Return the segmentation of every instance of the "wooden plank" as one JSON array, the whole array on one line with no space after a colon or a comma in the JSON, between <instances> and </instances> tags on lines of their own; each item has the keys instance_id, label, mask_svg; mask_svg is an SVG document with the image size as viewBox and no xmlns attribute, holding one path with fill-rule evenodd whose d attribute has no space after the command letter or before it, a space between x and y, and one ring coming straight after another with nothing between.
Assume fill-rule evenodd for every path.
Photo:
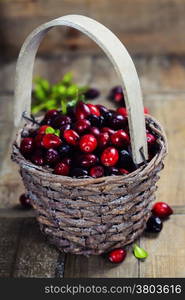
<instances>
[{"instance_id":1,"label":"wooden plank","mask_svg":"<svg viewBox=\"0 0 185 300\"><path fill-rule=\"evenodd\" d=\"M164 227L160 234L156 238L152 235L148 235L141 239L141 246L149 252L149 256L144 263L140 263L140 277L146 277L159 278L168 277L172 278L185 277L185 233L184 235L185 227L185 215L174 216L174 215L170 217L170 220L164 223Z\"/></svg>"},{"instance_id":2,"label":"wooden plank","mask_svg":"<svg viewBox=\"0 0 185 300\"><path fill-rule=\"evenodd\" d=\"M34 219L28 218L30 219L25 219L22 227L17 255L12 276L15 277L29 277L40 278L45 277L49 278L51 277L55 277L55 271L58 261L59 252L52 246L49 245L44 238L39 229L38 225ZM62 277L62 270L61 275Z\"/></svg>"},{"instance_id":3,"label":"wooden plank","mask_svg":"<svg viewBox=\"0 0 185 300\"><path fill-rule=\"evenodd\" d=\"M0 277L11 277L13 272L14 262L16 255L20 233L20 230L23 220L19 218L20 219L13 219L1 218L0 221L0 229L1 227L0 234Z\"/></svg>"}]
</instances>

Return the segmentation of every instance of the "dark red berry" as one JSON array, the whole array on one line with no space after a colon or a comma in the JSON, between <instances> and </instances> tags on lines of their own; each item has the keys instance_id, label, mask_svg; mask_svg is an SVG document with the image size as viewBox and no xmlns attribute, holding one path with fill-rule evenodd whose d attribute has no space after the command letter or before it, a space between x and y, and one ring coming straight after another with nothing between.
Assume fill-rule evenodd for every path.
<instances>
[{"instance_id":1,"label":"dark red berry","mask_svg":"<svg viewBox=\"0 0 185 300\"><path fill-rule=\"evenodd\" d=\"M99 110L97 106L92 104L87 104L88 108L89 107L91 114L93 114L97 116L100 116L101 115Z\"/></svg>"},{"instance_id":2,"label":"dark red berry","mask_svg":"<svg viewBox=\"0 0 185 300\"><path fill-rule=\"evenodd\" d=\"M94 88L92 88L88 89L85 93L86 94L84 94L86 99L93 99L97 98L100 94L99 90L98 90Z\"/></svg>"},{"instance_id":3,"label":"dark red berry","mask_svg":"<svg viewBox=\"0 0 185 300\"><path fill-rule=\"evenodd\" d=\"M124 107L120 107L117 109L117 113L125 117L127 116L127 109Z\"/></svg>"},{"instance_id":4,"label":"dark red berry","mask_svg":"<svg viewBox=\"0 0 185 300\"><path fill-rule=\"evenodd\" d=\"M109 114L109 109L102 105L100 105L98 104L97 106L100 112L100 114L104 116L104 118L107 114L108 112Z\"/></svg>"},{"instance_id":5,"label":"dark red berry","mask_svg":"<svg viewBox=\"0 0 185 300\"><path fill-rule=\"evenodd\" d=\"M56 148L60 146L62 143L61 139L57 136L54 134L47 134L43 136L42 143L44 147L48 149L52 148Z\"/></svg>"},{"instance_id":6,"label":"dark red berry","mask_svg":"<svg viewBox=\"0 0 185 300\"><path fill-rule=\"evenodd\" d=\"M78 144L79 138L80 138L77 132L71 129L64 131L64 137L67 143L71 144L69 145L74 145L74 146Z\"/></svg>"},{"instance_id":7,"label":"dark red berry","mask_svg":"<svg viewBox=\"0 0 185 300\"><path fill-rule=\"evenodd\" d=\"M124 145L128 145L130 141L129 138L128 134L122 129L120 129L111 136L111 140L112 144L113 144L118 147L123 147Z\"/></svg>"},{"instance_id":8,"label":"dark red berry","mask_svg":"<svg viewBox=\"0 0 185 300\"><path fill-rule=\"evenodd\" d=\"M95 127L90 127L89 132L91 134L95 136L95 137L99 136L100 132L99 128Z\"/></svg>"},{"instance_id":9,"label":"dark red berry","mask_svg":"<svg viewBox=\"0 0 185 300\"><path fill-rule=\"evenodd\" d=\"M120 93L116 93L114 96L113 100L116 102L121 102L123 99L123 95Z\"/></svg>"},{"instance_id":10,"label":"dark red berry","mask_svg":"<svg viewBox=\"0 0 185 300\"><path fill-rule=\"evenodd\" d=\"M115 113L114 113L110 119L109 121L109 125L112 129L116 130L120 129L124 129L124 128L127 124L127 118L119 114Z\"/></svg>"},{"instance_id":11,"label":"dark red berry","mask_svg":"<svg viewBox=\"0 0 185 300\"><path fill-rule=\"evenodd\" d=\"M60 156L58 151L54 149L50 148L52 149L48 149L46 153L45 159L47 164L50 164L48 165L53 166L57 164L60 160Z\"/></svg>"},{"instance_id":12,"label":"dark red berry","mask_svg":"<svg viewBox=\"0 0 185 300\"><path fill-rule=\"evenodd\" d=\"M75 130L80 134L86 131L90 128L91 124L90 123L87 119L80 119L82 120L78 120L75 125Z\"/></svg>"},{"instance_id":13,"label":"dark red berry","mask_svg":"<svg viewBox=\"0 0 185 300\"><path fill-rule=\"evenodd\" d=\"M98 143L98 147L100 148L104 148L104 147L108 146L108 145L110 142L110 137L108 132L101 132L97 138Z\"/></svg>"},{"instance_id":14,"label":"dark red berry","mask_svg":"<svg viewBox=\"0 0 185 300\"><path fill-rule=\"evenodd\" d=\"M97 140L94 135L90 134L85 134L87 135L82 136L79 142L80 149L84 152L88 153L92 152L96 149L97 145Z\"/></svg>"},{"instance_id":15,"label":"dark red berry","mask_svg":"<svg viewBox=\"0 0 185 300\"><path fill-rule=\"evenodd\" d=\"M42 141L44 136L43 134L38 134L34 139L34 147L39 148L41 148L43 145Z\"/></svg>"},{"instance_id":16,"label":"dark red berry","mask_svg":"<svg viewBox=\"0 0 185 300\"><path fill-rule=\"evenodd\" d=\"M155 143L156 139L154 135L149 133L147 133L147 140L148 146L151 146Z\"/></svg>"},{"instance_id":17,"label":"dark red berry","mask_svg":"<svg viewBox=\"0 0 185 300\"><path fill-rule=\"evenodd\" d=\"M80 155L77 159L77 163L80 167L84 167L87 168L92 166L98 163L98 158L95 154L87 153L89 154L84 154Z\"/></svg>"},{"instance_id":18,"label":"dark red berry","mask_svg":"<svg viewBox=\"0 0 185 300\"><path fill-rule=\"evenodd\" d=\"M131 156L128 151L124 150L121 150L119 154L119 167L122 168L123 168L129 171L130 172L134 171L136 168L136 167Z\"/></svg>"},{"instance_id":19,"label":"dark red berry","mask_svg":"<svg viewBox=\"0 0 185 300\"><path fill-rule=\"evenodd\" d=\"M108 255L108 260L113 263L117 263L115 264L123 262L125 258L127 253L125 252L127 251L121 248L117 249L115 249L109 252Z\"/></svg>"},{"instance_id":20,"label":"dark red berry","mask_svg":"<svg viewBox=\"0 0 185 300\"><path fill-rule=\"evenodd\" d=\"M46 125L43 125L38 129L37 133L40 134L45 134L46 129L51 126Z\"/></svg>"},{"instance_id":21,"label":"dark red berry","mask_svg":"<svg viewBox=\"0 0 185 300\"><path fill-rule=\"evenodd\" d=\"M125 106L124 96L123 94L123 90L121 86L115 86L110 92L109 99L118 103L120 103L122 100L122 106Z\"/></svg>"},{"instance_id":22,"label":"dark red berry","mask_svg":"<svg viewBox=\"0 0 185 300\"><path fill-rule=\"evenodd\" d=\"M59 129L63 126L67 124L70 124L71 122L71 118L69 116L65 115L62 115L62 114L58 116L53 120L52 125L53 127Z\"/></svg>"},{"instance_id":23,"label":"dark red berry","mask_svg":"<svg viewBox=\"0 0 185 300\"><path fill-rule=\"evenodd\" d=\"M61 158L68 156L70 156L72 152L73 148L71 145L65 144L63 144L57 149L59 154L60 154Z\"/></svg>"},{"instance_id":24,"label":"dark red berry","mask_svg":"<svg viewBox=\"0 0 185 300\"><path fill-rule=\"evenodd\" d=\"M23 155L27 155L29 156L32 152L34 147L33 138L27 137L25 138L23 138L20 145L20 150Z\"/></svg>"},{"instance_id":25,"label":"dark red berry","mask_svg":"<svg viewBox=\"0 0 185 300\"><path fill-rule=\"evenodd\" d=\"M84 119L89 115L91 114L89 107L84 102L80 101L79 101L76 107L76 112L75 112L77 120L78 119Z\"/></svg>"},{"instance_id":26,"label":"dark red berry","mask_svg":"<svg viewBox=\"0 0 185 300\"><path fill-rule=\"evenodd\" d=\"M120 173L118 169L119 168L113 167L106 167L105 170L105 174L108 176L116 175L120 175Z\"/></svg>"},{"instance_id":27,"label":"dark red berry","mask_svg":"<svg viewBox=\"0 0 185 300\"><path fill-rule=\"evenodd\" d=\"M106 148L103 152L101 156L101 161L103 165L108 166L113 166L118 162L119 156L117 149L113 147L110 147Z\"/></svg>"},{"instance_id":28,"label":"dark red berry","mask_svg":"<svg viewBox=\"0 0 185 300\"><path fill-rule=\"evenodd\" d=\"M68 157L66 157L62 159L62 161L63 163L68 165L71 166L72 164L72 159Z\"/></svg>"},{"instance_id":29,"label":"dark red berry","mask_svg":"<svg viewBox=\"0 0 185 300\"><path fill-rule=\"evenodd\" d=\"M26 209L31 209L32 207L29 197L25 194L22 194L19 199L21 206Z\"/></svg>"},{"instance_id":30,"label":"dark red berry","mask_svg":"<svg viewBox=\"0 0 185 300\"><path fill-rule=\"evenodd\" d=\"M153 214L161 218L166 218L172 214L173 214L173 210L172 209L167 203L163 202L159 202L155 203L152 209Z\"/></svg>"},{"instance_id":31,"label":"dark red berry","mask_svg":"<svg viewBox=\"0 0 185 300\"><path fill-rule=\"evenodd\" d=\"M60 137L63 138L64 132L65 131L71 129L71 124L66 124L60 127Z\"/></svg>"},{"instance_id":32,"label":"dark red berry","mask_svg":"<svg viewBox=\"0 0 185 300\"><path fill-rule=\"evenodd\" d=\"M61 162L57 164L54 170L54 174L66 176L69 174L70 169L69 165L63 162Z\"/></svg>"},{"instance_id":33,"label":"dark red berry","mask_svg":"<svg viewBox=\"0 0 185 300\"><path fill-rule=\"evenodd\" d=\"M87 118L90 122L92 126L100 128L101 127L102 127L104 120L103 116L99 116L92 114L90 114Z\"/></svg>"},{"instance_id":34,"label":"dark red berry","mask_svg":"<svg viewBox=\"0 0 185 300\"><path fill-rule=\"evenodd\" d=\"M110 136L116 132L112 129L108 127L103 127L101 130L101 132L107 132Z\"/></svg>"},{"instance_id":35,"label":"dark red berry","mask_svg":"<svg viewBox=\"0 0 185 300\"><path fill-rule=\"evenodd\" d=\"M93 166L90 170L89 172L90 176L96 178L103 177L104 175L104 168L101 166L96 165L98 166Z\"/></svg>"},{"instance_id":36,"label":"dark red berry","mask_svg":"<svg viewBox=\"0 0 185 300\"><path fill-rule=\"evenodd\" d=\"M45 164L45 160L43 154L41 150L36 150L32 155L31 157L31 161L35 164L39 166L41 166Z\"/></svg>"},{"instance_id":37,"label":"dark red berry","mask_svg":"<svg viewBox=\"0 0 185 300\"><path fill-rule=\"evenodd\" d=\"M51 125L52 121L60 114L60 112L56 110L49 110L45 115L45 116L41 123L41 124L45 125L43 124Z\"/></svg>"},{"instance_id":38,"label":"dark red berry","mask_svg":"<svg viewBox=\"0 0 185 300\"><path fill-rule=\"evenodd\" d=\"M146 229L146 232L154 233L158 233L162 230L163 226L163 224L160 218L156 216L152 216L148 219L147 223L145 231Z\"/></svg>"},{"instance_id":39,"label":"dark red berry","mask_svg":"<svg viewBox=\"0 0 185 300\"><path fill-rule=\"evenodd\" d=\"M73 169L72 169L70 173L72 177L84 177L88 175L88 171L86 169L82 168L75 168Z\"/></svg>"}]
</instances>

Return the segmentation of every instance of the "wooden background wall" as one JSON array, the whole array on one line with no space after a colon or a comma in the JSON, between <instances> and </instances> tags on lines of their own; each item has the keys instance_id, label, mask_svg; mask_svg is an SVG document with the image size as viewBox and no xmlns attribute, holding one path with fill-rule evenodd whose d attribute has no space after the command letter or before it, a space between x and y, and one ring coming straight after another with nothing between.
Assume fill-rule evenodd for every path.
<instances>
[{"instance_id":1,"label":"wooden background wall","mask_svg":"<svg viewBox=\"0 0 185 300\"><path fill-rule=\"evenodd\" d=\"M132 54L157 55L169 54L182 55L185 53L185 40L184 36L185 20L185 0L0 0L0 50L1 59L17 56L20 47L28 33L40 24L53 18L68 14L83 14L96 19L113 30L126 45L129 50ZM49 33L42 45L40 50L40 54L45 55L58 54L65 50L81 51L95 53L99 51L95 44L74 30L66 29L66 30L58 28Z\"/></svg>"}]
</instances>

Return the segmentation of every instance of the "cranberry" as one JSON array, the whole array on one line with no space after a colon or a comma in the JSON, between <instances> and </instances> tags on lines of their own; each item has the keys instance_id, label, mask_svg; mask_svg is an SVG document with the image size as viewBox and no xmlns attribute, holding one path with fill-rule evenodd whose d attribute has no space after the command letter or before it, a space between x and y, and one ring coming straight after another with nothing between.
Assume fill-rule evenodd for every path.
<instances>
[{"instance_id":1,"label":"cranberry","mask_svg":"<svg viewBox=\"0 0 185 300\"><path fill-rule=\"evenodd\" d=\"M70 169L69 165L63 162L61 162L57 164L54 170L54 173L58 175L60 175L67 176L69 173Z\"/></svg>"},{"instance_id":2,"label":"cranberry","mask_svg":"<svg viewBox=\"0 0 185 300\"><path fill-rule=\"evenodd\" d=\"M43 125L38 129L37 133L40 134L45 134L46 129L51 126L46 125Z\"/></svg>"},{"instance_id":3,"label":"cranberry","mask_svg":"<svg viewBox=\"0 0 185 300\"><path fill-rule=\"evenodd\" d=\"M98 163L98 158L95 154L91 154L87 153L89 154L82 154L82 155L78 157L77 162L77 163L79 166L87 168L92 166Z\"/></svg>"},{"instance_id":4,"label":"cranberry","mask_svg":"<svg viewBox=\"0 0 185 300\"><path fill-rule=\"evenodd\" d=\"M41 148L43 145L42 141L44 136L43 134L38 134L34 139L34 147L39 148Z\"/></svg>"},{"instance_id":5,"label":"cranberry","mask_svg":"<svg viewBox=\"0 0 185 300\"><path fill-rule=\"evenodd\" d=\"M113 117L109 120L109 126L116 130L119 129L123 129L127 124L127 118L119 114L115 113L111 116Z\"/></svg>"},{"instance_id":6,"label":"cranberry","mask_svg":"<svg viewBox=\"0 0 185 300\"><path fill-rule=\"evenodd\" d=\"M64 131L64 137L68 144L69 143L70 145L74 145L74 146L78 144L78 141L80 137L79 136L77 132L71 129Z\"/></svg>"},{"instance_id":7,"label":"cranberry","mask_svg":"<svg viewBox=\"0 0 185 300\"><path fill-rule=\"evenodd\" d=\"M129 171L130 172L134 171L136 168L136 167L131 156L128 151L124 150L121 150L119 156L119 164L120 168L123 168Z\"/></svg>"},{"instance_id":8,"label":"cranberry","mask_svg":"<svg viewBox=\"0 0 185 300\"><path fill-rule=\"evenodd\" d=\"M63 163L68 165L71 166L72 164L72 159L68 157L66 157L62 159L62 161Z\"/></svg>"},{"instance_id":9,"label":"cranberry","mask_svg":"<svg viewBox=\"0 0 185 300\"><path fill-rule=\"evenodd\" d=\"M125 117L126 115L127 117L127 109L124 107L120 107L117 109L117 113Z\"/></svg>"},{"instance_id":10,"label":"cranberry","mask_svg":"<svg viewBox=\"0 0 185 300\"><path fill-rule=\"evenodd\" d=\"M88 116L88 120L90 121L91 125L97 127L101 127L103 124L104 119L103 116L99 116L92 114Z\"/></svg>"},{"instance_id":11,"label":"cranberry","mask_svg":"<svg viewBox=\"0 0 185 300\"><path fill-rule=\"evenodd\" d=\"M115 95L113 94L119 93L123 93L123 91L122 86L116 86L112 88L111 93L111 94Z\"/></svg>"},{"instance_id":12,"label":"cranberry","mask_svg":"<svg viewBox=\"0 0 185 300\"><path fill-rule=\"evenodd\" d=\"M82 168L75 168L71 170L71 176L74 177L83 177L88 175L88 171L86 169Z\"/></svg>"},{"instance_id":13,"label":"cranberry","mask_svg":"<svg viewBox=\"0 0 185 300\"><path fill-rule=\"evenodd\" d=\"M144 107L144 114L149 114L149 109L146 107Z\"/></svg>"},{"instance_id":14,"label":"cranberry","mask_svg":"<svg viewBox=\"0 0 185 300\"><path fill-rule=\"evenodd\" d=\"M92 104L87 104L90 110L91 114L93 114L97 116L100 116L100 112L97 106Z\"/></svg>"},{"instance_id":15,"label":"cranberry","mask_svg":"<svg viewBox=\"0 0 185 300\"><path fill-rule=\"evenodd\" d=\"M74 121L75 119L75 107L73 106L68 106L67 109L67 115L70 116L71 120Z\"/></svg>"},{"instance_id":16,"label":"cranberry","mask_svg":"<svg viewBox=\"0 0 185 300\"><path fill-rule=\"evenodd\" d=\"M156 216L152 216L148 219L146 227L146 232L157 233L158 233L162 230L163 226L163 224L160 218Z\"/></svg>"},{"instance_id":17,"label":"cranberry","mask_svg":"<svg viewBox=\"0 0 185 300\"><path fill-rule=\"evenodd\" d=\"M90 170L89 172L90 176L95 177L93 178L98 178L104 176L104 168L102 166L98 165L97 166L93 166Z\"/></svg>"},{"instance_id":18,"label":"cranberry","mask_svg":"<svg viewBox=\"0 0 185 300\"><path fill-rule=\"evenodd\" d=\"M108 132L102 132L102 134L101 132L97 138L98 144L98 145L100 148L104 148L104 147L108 146L108 145L110 141L110 137Z\"/></svg>"},{"instance_id":19,"label":"cranberry","mask_svg":"<svg viewBox=\"0 0 185 300\"><path fill-rule=\"evenodd\" d=\"M58 149L58 151L61 156L61 157L65 157L71 155L73 149L71 145L66 144L62 144Z\"/></svg>"},{"instance_id":20,"label":"cranberry","mask_svg":"<svg viewBox=\"0 0 185 300\"><path fill-rule=\"evenodd\" d=\"M108 112L109 114L109 109L102 105L100 105L98 104L97 106L100 112L100 114L104 116L105 117Z\"/></svg>"},{"instance_id":21,"label":"cranberry","mask_svg":"<svg viewBox=\"0 0 185 300\"><path fill-rule=\"evenodd\" d=\"M110 136L116 132L112 129L108 127L103 127L101 130L101 132L107 132Z\"/></svg>"},{"instance_id":22,"label":"cranberry","mask_svg":"<svg viewBox=\"0 0 185 300\"><path fill-rule=\"evenodd\" d=\"M126 106L125 105L124 96L123 94L123 90L121 86L115 86L111 91L109 97L109 99L119 103L120 102L122 101L123 103L122 105Z\"/></svg>"},{"instance_id":23,"label":"cranberry","mask_svg":"<svg viewBox=\"0 0 185 300\"><path fill-rule=\"evenodd\" d=\"M80 149L84 152L88 152L86 153L92 152L96 149L97 145L97 139L91 134L87 134L83 136L82 136L79 143Z\"/></svg>"},{"instance_id":24,"label":"cranberry","mask_svg":"<svg viewBox=\"0 0 185 300\"><path fill-rule=\"evenodd\" d=\"M120 175L120 173L118 169L119 168L113 167L106 167L105 170L106 175L109 176L116 175Z\"/></svg>"},{"instance_id":25,"label":"cranberry","mask_svg":"<svg viewBox=\"0 0 185 300\"><path fill-rule=\"evenodd\" d=\"M123 95L120 93L115 93L113 100L116 102L121 102L123 99Z\"/></svg>"},{"instance_id":26,"label":"cranberry","mask_svg":"<svg viewBox=\"0 0 185 300\"><path fill-rule=\"evenodd\" d=\"M88 89L85 93L86 94L84 94L87 99L93 99L97 98L100 94L99 90L98 90L94 88L92 88Z\"/></svg>"},{"instance_id":27,"label":"cranberry","mask_svg":"<svg viewBox=\"0 0 185 300\"><path fill-rule=\"evenodd\" d=\"M60 115L58 116L53 120L52 125L54 128L58 128L59 129L64 125L72 123L71 122L71 118L68 116L64 115Z\"/></svg>"},{"instance_id":28,"label":"cranberry","mask_svg":"<svg viewBox=\"0 0 185 300\"><path fill-rule=\"evenodd\" d=\"M45 164L45 160L43 156L43 154L41 150L36 150L32 156L31 157L31 161L35 164L41 166Z\"/></svg>"},{"instance_id":29,"label":"cranberry","mask_svg":"<svg viewBox=\"0 0 185 300\"><path fill-rule=\"evenodd\" d=\"M103 165L108 166L113 166L118 162L119 156L117 149L113 147L110 147L106 148L103 152L101 156L101 161Z\"/></svg>"},{"instance_id":30,"label":"cranberry","mask_svg":"<svg viewBox=\"0 0 185 300\"><path fill-rule=\"evenodd\" d=\"M99 136L100 132L100 130L96 127L90 127L89 132L91 134L95 136L95 137Z\"/></svg>"},{"instance_id":31,"label":"cranberry","mask_svg":"<svg viewBox=\"0 0 185 300\"><path fill-rule=\"evenodd\" d=\"M29 137L25 137L27 138L23 138L20 145L20 150L23 155L27 155L29 156L32 152L34 147L33 146L33 139Z\"/></svg>"},{"instance_id":32,"label":"cranberry","mask_svg":"<svg viewBox=\"0 0 185 300\"><path fill-rule=\"evenodd\" d=\"M120 129L111 136L111 142L115 145L119 147L123 147L124 145L128 145L130 141L129 138L128 134L124 131L125 130Z\"/></svg>"},{"instance_id":33,"label":"cranberry","mask_svg":"<svg viewBox=\"0 0 185 300\"><path fill-rule=\"evenodd\" d=\"M75 129L79 134L80 132L80 134L89 129L91 124L90 123L89 121L85 119L80 119L82 120L78 120L75 125Z\"/></svg>"},{"instance_id":34,"label":"cranberry","mask_svg":"<svg viewBox=\"0 0 185 300\"><path fill-rule=\"evenodd\" d=\"M172 209L167 203L163 202L159 202L155 203L152 209L153 214L161 218L166 218L172 214L173 214L173 210Z\"/></svg>"},{"instance_id":35,"label":"cranberry","mask_svg":"<svg viewBox=\"0 0 185 300\"><path fill-rule=\"evenodd\" d=\"M57 150L50 148L52 149L48 149L46 153L46 157L45 160L46 158L46 163L47 163L51 166L55 165L59 162L60 158L59 152Z\"/></svg>"},{"instance_id":36,"label":"cranberry","mask_svg":"<svg viewBox=\"0 0 185 300\"><path fill-rule=\"evenodd\" d=\"M63 138L64 131L71 129L71 124L66 124L60 127L60 137Z\"/></svg>"},{"instance_id":37,"label":"cranberry","mask_svg":"<svg viewBox=\"0 0 185 300\"><path fill-rule=\"evenodd\" d=\"M57 136L54 134L47 134L43 136L42 143L44 147L48 149L51 148L55 148L59 147L62 143L61 139Z\"/></svg>"},{"instance_id":38,"label":"cranberry","mask_svg":"<svg viewBox=\"0 0 185 300\"><path fill-rule=\"evenodd\" d=\"M119 248L120 249L115 249L109 252L108 254L108 258L110 262L115 263L119 263L123 262L125 258L127 253L126 254L126 250Z\"/></svg>"},{"instance_id":39,"label":"cranberry","mask_svg":"<svg viewBox=\"0 0 185 300\"><path fill-rule=\"evenodd\" d=\"M130 174L129 173L129 171L123 168L119 168L119 172L124 175Z\"/></svg>"},{"instance_id":40,"label":"cranberry","mask_svg":"<svg viewBox=\"0 0 185 300\"><path fill-rule=\"evenodd\" d=\"M84 119L91 113L89 107L86 105L88 104L86 104L81 101L79 101L76 107L76 115L77 119Z\"/></svg>"},{"instance_id":41,"label":"cranberry","mask_svg":"<svg viewBox=\"0 0 185 300\"><path fill-rule=\"evenodd\" d=\"M21 206L26 209L31 209L32 207L29 197L25 194L22 194L19 199Z\"/></svg>"},{"instance_id":42,"label":"cranberry","mask_svg":"<svg viewBox=\"0 0 185 300\"><path fill-rule=\"evenodd\" d=\"M44 119L42 120L41 124L45 124L50 125L55 118L60 114L60 112L56 110L49 110L45 115Z\"/></svg>"}]
</instances>

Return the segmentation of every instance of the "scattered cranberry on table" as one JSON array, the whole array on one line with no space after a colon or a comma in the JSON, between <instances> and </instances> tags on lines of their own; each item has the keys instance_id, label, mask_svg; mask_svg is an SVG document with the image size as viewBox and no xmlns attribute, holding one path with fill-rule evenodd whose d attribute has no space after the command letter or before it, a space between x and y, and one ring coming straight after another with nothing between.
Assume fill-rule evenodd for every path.
<instances>
[{"instance_id":1,"label":"scattered cranberry on table","mask_svg":"<svg viewBox=\"0 0 185 300\"><path fill-rule=\"evenodd\" d=\"M22 207L26 209L31 209L32 207L32 205L31 205L29 197L25 194L22 194L19 199L19 201Z\"/></svg>"},{"instance_id":2,"label":"scattered cranberry on table","mask_svg":"<svg viewBox=\"0 0 185 300\"><path fill-rule=\"evenodd\" d=\"M169 217L172 213L173 215L173 211L172 209L167 203L163 202L159 202L155 203L152 209L152 213L156 216L161 218L165 218Z\"/></svg>"},{"instance_id":3,"label":"scattered cranberry on table","mask_svg":"<svg viewBox=\"0 0 185 300\"><path fill-rule=\"evenodd\" d=\"M115 249L109 252L108 255L108 260L112 263L118 264L119 263L123 262L126 257L127 253L126 250L125 250L121 248L117 249Z\"/></svg>"},{"instance_id":4,"label":"scattered cranberry on table","mask_svg":"<svg viewBox=\"0 0 185 300\"><path fill-rule=\"evenodd\" d=\"M163 226L163 224L160 218L156 216L152 215L148 220L147 222L146 229L145 228L146 232L153 233L158 233L162 230Z\"/></svg>"}]
</instances>

